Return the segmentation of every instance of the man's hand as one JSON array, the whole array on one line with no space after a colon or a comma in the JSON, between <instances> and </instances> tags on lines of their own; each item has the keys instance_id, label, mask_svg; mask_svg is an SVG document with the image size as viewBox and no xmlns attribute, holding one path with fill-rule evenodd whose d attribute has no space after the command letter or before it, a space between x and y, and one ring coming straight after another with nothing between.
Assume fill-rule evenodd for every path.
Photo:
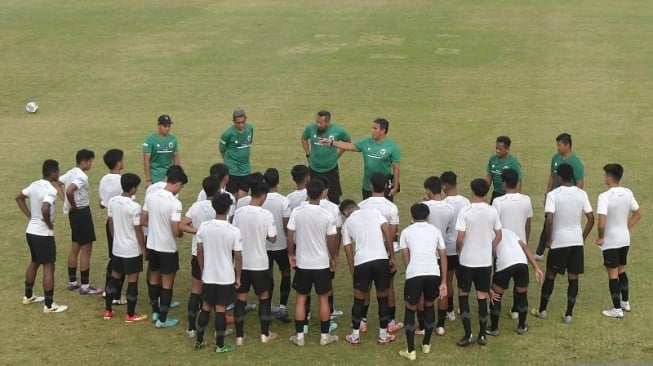
<instances>
[{"instance_id":1,"label":"man's hand","mask_svg":"<svg viewBox=\"0 0 653 366\"><path fill-rule=\"evenodd\" d=\"M394 255L393 255L389 257L389 265L390 271L392 274L392 272L396 271L396 264L395 260Z\"/></svg>"},{"instance_id":2,"label":"man's hand","mask_svg":"<svg viewBox=\"0 0 653 366\"><path fill-rule=\"evenodd\" d=\"M296 268L296 256L292 255L289 255L289 260L291 268Z\"/></svg>"},{"instance_id":3,"label":"man's hand","mask_svg":"<svg viewBox=\"0 0 653 366\"><path fill-rule=\"evenodd\" d=\"M603 239L605 238L598 238L596 239L596 243L598 246L602 246L603 245L605 240Z\"/></svg>"},{"instance_id":4,"label":"man's hand","mask_svg":"<svg viewBox=\"0 0 653 366\"><path fill-rule=\"evenodd\" d=\"M536 268L535 271L536 282L541 284L543 281L544 275L542 271L538 268Z\"/></svg>"},{"instance_id":5,"label":"man's hand","mask_svg":"<svg viewBox=\"0 0 653 366\"><path fill-rule=\"evenodd\" d=\"M338 259L336 258L331 258L330 261L330 268L331 272L335 272L338 266Z\"/></svg>"},{"instance_id":6,"label":"man's hand","mask_svg":"<svg viewBox=\"0 0 653 366\"><path fill-rule=\"evenodd\" d=\"M440 299L444 299L446 298L448 294L447 293L447 287L445 283L441 283L439 287L439 297Z\"/></svg>"}]
</instances>

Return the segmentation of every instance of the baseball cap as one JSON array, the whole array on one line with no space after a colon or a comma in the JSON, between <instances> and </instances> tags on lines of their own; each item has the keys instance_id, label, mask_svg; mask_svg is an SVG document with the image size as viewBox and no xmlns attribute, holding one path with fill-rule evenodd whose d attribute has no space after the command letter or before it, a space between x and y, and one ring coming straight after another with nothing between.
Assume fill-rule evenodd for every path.
<instances>
[{"instance_id":1,"label":"baseball cap","mask_svg":"<svg viewBox=\"0 0 653 366\"><path fill-rule=\"evenodd\" d=\"M158 124L172 124L173 122L168 114L164 114L158 117Z\"/></svg>"}]
</instances>

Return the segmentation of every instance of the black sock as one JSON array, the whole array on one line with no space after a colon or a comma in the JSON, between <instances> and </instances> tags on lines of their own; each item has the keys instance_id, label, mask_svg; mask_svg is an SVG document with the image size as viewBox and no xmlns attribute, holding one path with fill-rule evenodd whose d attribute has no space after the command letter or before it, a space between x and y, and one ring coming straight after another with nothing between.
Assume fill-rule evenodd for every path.
<instances>
[{"instance_id":1,"label":"black sock","mask_svg":"<svg viewBox=\"0 0 653 366\"><path fill-rule=\"evenodd\" d=\"M418 310L417 313L417 318L419 326L421 330L425 330L426 329L425 316L424 310Z\"/></svg>"},{"instance_id":2,"label":"black sock","mask_svg":"<svg viewBox=\"0 0 653 366\"><path fill-rule=\"evenodd\" d=\"M438 309L437 323L437 327L441 327L444 328L445 324L446 317L447 311L446 309Z\"/></svg>"},{"instance_id":3,"label":"black sock","mask_svg":"<svg viewBox=\"0 0 653 366\"><path fill-rule=\"evenodd\" d=\"M159 300L161 293L161 289L159 285L157 284L152 284L148 283L148 293L153 314L154 313L159 313L160 311L159 304Z\"/></svg>"},{"instance_id":4,"label":"black sock","mask_svg":"<svg viewBox=\"0 0 653 366\"><path fill-rule=\"evenodd\" d=\"M320 324L320 330L321 334L325 334L329 333L330 321L331 320L322 321L321 319Z\"/></svg>"},{"instance_id":5,"label":"black sock","mask_svg":"<svg viewBox=\"0 0 653 366\"><path fill-rule=\"evenodd\" d=\"M328 296L328 301L330 309L330 312L333 313L334 309L334 299L333 294L332 294Z\"/></svg>"},{"instance_id":6,"label":"black sock","mask_svg":"<svg viewBox=\"0 0 653 366\"><path fill-rule=\"evenodd\" d=\"M567 294L567 309L565 315L566 316L572 316L573 312L573 311L578 293L578 279L573 279L575 280L568 280L569 284Z\"/></svg>"},{"instance_id":7,"label":"black sock","mask_svg":"<svg viewBox=\"0 0 653 366\"><path fill-rule=\"evenodd\" d=\"M307 296L305 304L305 312L304 325L307 325L308 327L308 315L310 314L311 302L311 295Z\"/></svg>"},{"instance_id":8,"label":"black sock","mask_svg":"<svg viewBox=\"0 0 653 366\"><path fill-rule=\"evenodd\" d=\"M629 301L629 290L628 277L625 272L618 274L621 297L621 301L625 302Z\"/></svg>"},{"instance_id":9,"label":"black sock","mask_svg":"<svg viewBox=\"0 0 653 366\"><path fill-rule=\"evenodd\" d=\"M105 299L105 310L112 311L112 305L113 301L116 297L117 289L117 283L118 281L112 277L111 276L107 285Z\"/></svg>"},{"instance_id":10,"label":"black sock","mask_svg":"<svg viewBox=\"0 0 653 366\"><path fill-rule=\"evenodd\" d=\"M291 284L291 280L290 276L285 276L281 278L280 293L280 304L285 306L288 304L288 300L290 293Z\"/></svg>"},{"instance_id":11,"label":"black sock","mask_svg":"<svg viewBox=\"0 0 653 366\"><path fill-rule=\"evenodd\" d=\"M411 352L415 350L414 344L415 318L415 311L406 308L405 311L404 323L408 352Z\"/></svg>"},{"instance_id":12,"label":"black sock","mask_svg":"<svg viewBox=\"0 0 653 366\"><path fill-rule=\"evenodd\" d=\"M519 327L523 329L526 325L526 320L528 308L528 301L527 292L519 293L518 291L517 296L517 311L519 314Z\"/></svg>"},{"instance_id":13,"label":"black sock","mask_svg":"<svg viewBox=\"0 0 653 366\"><path fill-rule=\"evenodd\" d=\"M305 323L305 319L296 319L295 322L295 327L296 333L301 333L303 332L303 328Z\"/></svg>"},{"instance_id":14,"label":"black sock","mask_svg":"<svg viewBox=\"0 0 653 366\"><path fill-rule=\"evenodd\" d=\"M513 304L511 310L511 312L518 312L517 307L517 294L518 294L516 286L513 286Z\"/></svg>"},{"instance_id":15,"label":"black sock","mask_svg":"<svg viewBox=\"0 0 653 366\"><path fill-rule=\"evenodd\" d=\"M613 304L614 309L620 309L621 307L621 297L619 285L619 280L617 279L609 279L609 289L611 296Z\"/></svg>"},{"instance_id":16,"label":"black sock","mask_svg":"<svg viewBox=\"0 0 653 366\"><path fill-rule=\"evenodd\" d=\"M119 298L122 293L122 292L125 280L126 280L126 276L123 274L122 274L120 279L119 280L118 290L117 292L119 296L118 296Z\"/></svg>"},{"instance_id":17,"label":"black sock","mask_svg":"<svg viewBox=\"0 0 653 366\"><path fill-rule=\"evenodd\" d=\"M247 304L246 301L236 300L234 311L234 322L236 329L236 337L244 337L244 328L245 308Z\"/></svg>"},{"instance_id":18,"label":"black sock","mask_svg":"<svg viewBox=\"0 0 653 366\"><path fill-rule=\"evenodd\" d=\"M196 294L191 292L189 298L187 307L188 321L188 330L196 330L196 323L201 301L201 294Z\"/></svg>"},{"instance_id":19,"label":"black sock","mask_svg":"<svg viewBox=\"0 0 653 366\"><path fill-rule=\"evenodd\" d=\"M363 308L363 309L361 317L362 320L366 321L368 314L369 308L369 304L365 305L364 303Z\"/></svg>"},{"instance_id":20,"label":"black sock","mask_svg":"<svg viewBox=\"0 0 653 366\"><path fill-rule=\"evenodd\" d=\"M487 299L477 299L478 304L479 308L478 313L479 311L479 324L480 328L479 333L479 337L487 335L486 334L488 312Z\"/></svg>"},{"instance_id":21,"label":"black sock","mask_svg":"<svg viewBox=\"0 0 653 366\"><path fill-rule=\"evenodd\" d=\"M261 334L264 335L269 336L269 329L271 318L270 314L271 312L271 301L268 297L268 299L259 300L259 307L258 312L261 329Z\"/></svg>"},{"instance_id":22,"label":"black sock","mask_svg":"<svg viewBox=\"0 0 653 366\"><path fill-rule=\"evenodd\" d=\"M360 327L361 322L364 303L364 299L360 299L354 298L354 302L352 308L352 328L357 331Z\"/></svg>"},{"instance_id":23,"label":"black sock","mask_svg":"<svg viewBox=\"0 0 653 366\"><path fill-rule=\"evenodd\" d=\"M26 281L25 282L25 289L24 296L29 299L33 296L33 290L34 282L30 283Z\"/></svg>"},{"instance_id":24,"label":"black sock","mask_svg":"<svg viewBox=\"0 0 653 366\"><path fill-rule=\"evenodd\" d=\"M459 295L459 304L461 313L461 317L464 328L465 333L465 337L468 338L472 335L471 330L470 309L468 295L463 296Z\"/></svg>"},{"instance_id":25,"label":"black sock","mask_svg":"<svg viewBox=\"0 0 653 366\"><path fill-rule=\"evenodd\" d=\"M221 348L224 347L224 340L226 329L226 316L224 312L218 312L215 316L215 320L216 338L216 345Z\"/></svg>"},{"instance_id":26,"label":"black sock","mask_svg":"<svg viewBox=\"0 0 653 366\"><path fill-rule=\"evenodd\" d=\"M548 305L549 300L554 288L554 279L545 278L541 289L541 297L540 301L539 312L545 311Z\"/></svg>"},{"instance_id":27,"label":"black sock","mask_svg":"<svg viewBox=\"0 0 653 366\"><path fill-rule=\"evenodd\" d=\"M69 282L76 282L77 278L76 275L77 267L68 267L68 272Z\"/></svg>"},{"instance_id":28,"label":"black sock","mask_svg":"<svg viewBox=\"0 0 653 366\"><path fill-rule=\"evenodd\" d=\"M433 305L429 306L426 306L424 311L425 315L425 322L426 326L425 331L425 335L423 340L423 344L427 345L431 343L430 342L433 331L435 320L435 313L434 306Z\"/></svg>"},{"instance_id":29,"label":"black sock","mask_svg":"<svg viewBox=\"0 0 653 366\"><path fill-rule=\"evenodd\" d=\"M499 326L499 320L501 312L501 295L498 300L494 300L490 305L490 318L491 322L490 329L493 330L498 330ZM516 307L516 300L513 306Z\"/></svg>"},{"instance_id":30,"label":"black sock","mask_svg":"<svg viewBox=\"0 0 653 366\"><path fill-rule=\"evenodd\" d=\"M135 313L138 295L138 282L128 282L127 292L126 296L127 300L127 314L132 317Z\"/></svg>"},{"instance_id":31,"label":"black sock","mask_svg":"<svg viewBox=\"0 0 653 366\"><path fill-rule=\"evenodd\" d=\"M49 308L52 306L53 302L53 298L54 290L45 290L44 293L45 301L45 305L48 309Z\"/></svg>"},{"instance_id":32,"label":"black sock","mask_svg":"<svg viewBox=\"0 0 653 366\"><path fill-rule=\"evenodd\" d=\"M454 310L454 300L453 296L449 296L451 297L447 297L447 312L453 312Z\"/></svg>"},{"instance_id":33,"label":"black sock","mask_svg":"<svg viewBox=\"0 0 653 366\"><path fill-rule=\"evenodd\" d=\"M200 343L204 341L204 335L207 324L208 326L210 316L210 312L208 311L200 310L197 319L197 324L196 341ZM218 329L216 324L216 326L216 332ZM216 315L216 319L217 321L217 317ZM224 339L224 334L223 337Z\"/></svg>"},{"instance_id":34,"label":"black sock","mask_svg":"<svg viewBox=\"0 0 653 366\"><path fill-rule=\"evenodd\" d=\"M90 274L90 269L86 270L81 270L80 272L80 276L81 284L83 285L87 285L89 284Z\"/></svg>"},{"instance_id":35,"label":"black sock","mask_svg":"<svg viewBox=\"0 0 653 366\"><path fill-rule=\"evenodd\" d=\"M173 289L160 288L160 303L159 320L162 322L166 322L168 313L172 299Z\"/></svg>"},{"instance_id":36,"label":"black sock","mask_svg":"<svg viewBox=\"0 0 653 366\"><path fill-rule=\"evenodd\" d=\"M107 264L105 276L105 291L109 286L109 282L112 277L112 270L113 266L112 263L112 259L110 258Z\"/></svg>"},{"instance_id":37,"label":"black sock","mask_svg":"<svg viewBox=\"0 0 653 366\"><path fill-rule=\"evenodd\" d=\"M379 297L377 298L378 302L378 314L380 326L381 329L387 329L388 323L389 323L388 312L388 298L387 296L385 297Z\"/></svg>"},{"instance_id":38,"label":"black sock","mask_svg":"<svg viewBox=\"0 0 653 366\"><path fill-rule=\"evenodd\" d=\"M388 317L389 321L395 320L396 314L396 306L388 306Z\"/></svg>"}]
</instances>

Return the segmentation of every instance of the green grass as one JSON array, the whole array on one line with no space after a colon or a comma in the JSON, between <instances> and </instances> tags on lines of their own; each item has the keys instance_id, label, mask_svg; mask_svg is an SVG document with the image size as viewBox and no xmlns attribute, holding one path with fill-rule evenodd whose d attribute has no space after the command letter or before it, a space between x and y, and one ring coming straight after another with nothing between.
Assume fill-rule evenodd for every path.
<instances>
[{"instance_id":1,"label":"green grass","mask_svg":"<svg viewBox=\"0 0 653 366\"><path fill-rule=\"evenodd\" d=\"M319 109L331 109L334 122L344 125L355 139L368 135L374 118L382 115L391 121L390 135L402 148L402 192L398 198L403 227L409 222L408 206L421 198L423 178L453 168L459 175L463 193L469 179L482 176L497 135L508 134L513 140L512 153L521 160L525 176L523 191L534 199L534 239L541 229L543 195L556 135L564 131L573 134L575 150L586 166L586 187L593 203L604 188L601 167L608 162L621 162L627 170L623 183L634 190L645 218L634 231L629 265L633 310L622 322L603 318L599 311L610 306L605 272L592 235L586 244L586 274L581 277L580 293L573 325L564 326L557 317L564 311L566 280L559 278L550 304L550 320L529 319L531 332L522 338L512 334L513 322L504 314L501 335L484 348L457 349L455 342L462 334L460 321L449 323L446 337L434 337L433 355L418 356L418 363L493 364L554 364L582 362L643 362L653 360L647 315L653 311L649 267L653 257L644 245L653 232L647 218L653 196L646 185L650 179L653 72L650 49L652 4L641 1L593 1L530 3L515 1L262 1L118 1L99 3L60 1L8 0L0 7L1 47L0 130L5 152L0 197L6 205L0 224L0 251L5 258L0 276L3 341L0 346L2 364L89 364L186 364L214 359L210 351L193 352L182 327L159 331L150 324L126 324L101 320L102 301L65 292L69 231L59 203L56 228L59 251L55 298L71 307L67 313L44 317L39 306L25 307L19 304L28 252L23 238L26 221L12 201L16 194L38 176L42 160L55 157L66 170L74 164L74 151L86 146L99 156L90 174L98 239L93 256L92 283L102 284L106 255L102 213L97 206L97 185L105 170L99 157L110 147L125 149L127 171L142 173L140 144L154 129L157 115L168 112L175 121L173 131L180 141L181 158L191 180L181 195L185 209L191 204L211 163L218 161L217 140L235 107L244 107L256 128L253 163L258 171L274 165L282 171L282 192L292 191L289 167L305 161L299 142L301 131ZM304 350L287 343L293 325L272 324L282 338L270 345L258 344L256 316L247 315L247 345L219 359L226 364L366 364L401 361L396 353L405 345L403 333L387 348L374 345L375 321L359 348L340 343L319 349L315 323ZM361 157L347 152L340 163L346 197L360 198ZM182 301L182 309L173 311L183 322L189 283L189 237L181 240L182 267L175 288L175 298ZM336 279L336 306L348 313L352 302L349 275L343 266ZM36 115L27 115L22 108L31 99L42 107ZM147 290L141 283L139 309L147 310ZM529 298L532 306L539 300L539 285L532 286ZM348 315L335 333L344 337Z\"/></svg>"}]
</instances>

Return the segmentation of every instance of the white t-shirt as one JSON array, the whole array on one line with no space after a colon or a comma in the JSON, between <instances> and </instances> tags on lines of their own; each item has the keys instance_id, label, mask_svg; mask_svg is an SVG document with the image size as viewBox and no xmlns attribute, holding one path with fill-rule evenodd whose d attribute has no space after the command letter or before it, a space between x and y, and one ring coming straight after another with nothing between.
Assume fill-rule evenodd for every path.
<instances>
[{"instance_id":1,"label":"white t-shirt","mask_svg":"<svg viewBox=\"0 0 653 366\"><path fill-rule=\"evenodd\" d=\"M108 207L108 203L111 198L118 196L122 194L121 178L120 174L109 173L101 178L99 185L99 190L100 204L104 207Z\"/></svg>"},{"instance_id":2,"label":"white t-shirt","mask_svg":"<svg viewBox=\"0 0 653 366\"><path fill-rule=\"evenodd\" d=\"M455 230L456 218L454 215L455 210L454 207L443 201L430 200L422 202L428 207L430 212L427 222L439 229L443 237L449 236L451 232L455 232L457 236L457 231ZM456 255L456 248L455 244L446 248L447 255Z\"/></svg>"},{"instance_id":3,"label":"white t-shirt","mask_svg":"<svg viewBox=\"0 0 653 366\"><path fill-rule=\"evenodd\" d=\"M232 205L230 206L229 211L227 215L228 221L232 219L236 209L236 200L234 196L229 192L224 189L221 188L218 194L220 194L225 193L229 195L232 201ZM205 191L202 189L198 194L196 203L197 202L207 200L207 196Z\"/></svg>"},{"instance_id":4,"label":"white t-shirt","mask_svg":"<svg viewBox=\"0 0 653 366\"><path fill-rule=\"evenodd\" d=\"M269 269L266 242L266 237L275 237L277 234L274 218L271 212L261 207L250 205L237 209L232 224L241 230L243 250L243 259L242 270L260 271Z\"/></svg>"},{"instance_id":5,"label":"white t-shirt","mask_svg":"<svg viewBox=\"0 0 653 366\"><path fill-rule=\"evenodd\" d=\"M236 210L238 210L238 209L249 205L251 201L251 196L248 195L241 198L236 202Z\"/></svg>"},{"instance_id":6,"label":"white t-shirt","mask_svg":"<svg viewBox=\"0 0 653 366\"><path fill-rule=\"evenodd\" d=\"M140 226L141 210L141 206L130 197L125 197L120 195L112 198L107 202L108 217L112 218L114 230L114 237L112 253L116 256L124 258L131 258L136 257L142 254L135 231L135 226Z\"/></svg>"},{"instance_id":7,"label":"white t-shirt","mask_svg":"<svg viewBox=\"0 0 653 366\"><path fill-rule=\"evenodd\" d=\"M455 221L456 221L461 209L471 204L469 200L465 197L460 195L453 196L448 196L442 200L454 208L454 229L455 227ZM455 229L450 231L443 234L447 250L447 255L457 255L456 249L457 231Z\"/></svg>"},{"instance_id":8,"label":"white t-shirt","mask_svg":"<svg viewBox=\"0 0 653 366\"><path fill-rule=\"evenodd\" d=\"M287 196L289 203L289 207L291 211L300 205L307 200L307 191L305 188L300 190L295 190L295 191L288 194Z\"/></svg>"},{"instance_id":9,"label":"white t-shirt","mask_svg":"<svg viewBox=\"0 0 653 366\"><path fill-rule=\"evenodd\" d=\"M529 196L519 193L508 193L503 196L495 198L492 204L497 210L503 227L516 233L522 241L527 243L526 232L525 228L527 219L532 218L533 214L531 200Z\"/></svg>"},{"instance_id":10,"label":"white t-shirt","mask_svg":"<svg viewBox=\"0 0 653 366\"><path fill-rule=\"evenodd\" d=\"M465 232L463 246L459 258L460 264L467 267L487 267L492 265L492 242L495 236L494 230L500 230L502 227L496 209L486 203L474 203L462 209L457 219L456 230Z\"/></svg>"},{"instance_id":11,"label":"white t-shirt","mask_svg":"<svg viewBox=\"0 0 653 366\"><path fill-rule=\"evenodd\" d=\"M202 277L202 282L208 284L229 285L235 283L235 274L233 258L233 252L242 251L242 243L240 231L238 228L224 220L211 219L202 223L199 227L196 235L199 243L202 243L204 259Z\"/></svg>"},{"instance_id":12,"label":"white t-shirt","mask_svg":"<svg viewBox=\"0 0 653 366\"><path fill-rule=\"evenodd\" d=\"M355 242L354 261L355 266L372 261L382 259L388 259L388 254L384 244L385 242L381 225L387 222L386 218L376 209L359 209L351 213L342 226L342 242L343 246L348 246Z\"/></svg>"},{"instance_id":13,"label":"white t-shirt","mask_svg":"<svg viewBox=\"0 0 653 366\"><path fill-rule=\"evenodd\" d=\"M50 203L50 219L52 224L54 224L55 212L55 206L57 191L50 181L43 179L32 182L27 188L22 190L22 194L28 197L29 199L31 217L26 229L26 233L41 236L54 236L54 230L50 230L44 220L42 212L43 203Z\"/></svg>"},{"instance_id":14,"label":"white t-shirt","mask_svg":"<svg viewBox=\"0 0 653 366\"><path fill-rule=\"evenodd\" d=\"M216 214L211 201L205 199L205 200L196 202L191 206L185 215L186 218L190 218L192 223L192 227L198 229L200 225L204 222L215 218ZM191 252L193 256L197 256L197 238L194 234L192 238Z\"/></svg>"},{"instance_id":15,"label":"white t-shirt","mask_svg":"<svg viewBox=\"0 0 653 366\"><path fill-rule=\"evenodd\" d=\"M159 182L154 183L149 186L146 191L146 197L157 191L164 189L167 185L167 182L163 181L159 181Z\"/></svg>"},{"instance_id":16,"label":"white t-shirt","mask_svg":"<svg viewBox=\"0 0 653 366\"><path fill-rule=\"evenodd\" d=\"M552 240L551 249L573 246L582 246L584 242L581 225L581 218L583 213L589 213L593 211L586 192L575 186L560 186L547 194L545 205L545 213L554 213L552 231Z\"/></svg>"},{"instance_id":17,"label":"white t-shirt","mask_svg":"<svg viewBox=\"0 0 653 366\"><path fill-rule=\"evenodd\" d=\"M384 197L380 197L372 196L360 202L358 205L360 209L377 209L386 219L389 225L399 225L399 213L398 208L395 204Z\"/></svg>"},{"instance_id":18,"label":"white t-shirt","mask_svg":"<svg viewBox=\"0 0 653 366\"><path fill-rule=\"evenodd\" d=\"M70 184L75 184L77 188L74 193L74 199L77 207L81 208L89 206L89 184L88 177L84 171L78 167L74 167L63 175L59 177L59 181L64 184L64 195ZM70 204L66 194L64 201L63 210L64 214L68 214L70 209Z\"/></svg>"},{"instance_id":19,"label":"white t-shirt","mask_svg":"<svg viewBox=\"0 0 653 366\"><path fill-rule=\"evenodd\" d=\"M290 217L290 210L287 198L276 191L268 193L265 201L262 207L272 213L276 227L277 239L275 243L267 242L267 250L274 251L287 249L287 244L284 223L284 218L287 219Z\"/></svg>"},{"instance_id":20,"label":"white t-shirt","mask_svg":"<svg viewBox=\"0 0 653 366\"><path fill-rule=\"evenodd\" d=\"M618 248L630 245L630 234L628 228L628 224L630 212L639 210L639 206L631 190L623 187L613 187L598 196L597 214L606 216L604 239L604 243L601 247L602 250Z\"/></svg>"},{"instance_id":21,"label":"white t-shirt","mask_svg":"<svg viewBox=\"0 0 653 366\"><path fill-rule=\"evenodd\" d=\"M496 247L496 267L495 272L498 272L511 266L518 264L528 264L527 258L519 242L521 240L516 233L508 229L502 229L502 239Z\"/></svg>"},{"instance_id":22,"label":"white t-shirt","mask_svg":"<svg viewBox=\"0 0 653 366\"><path fill-rule=\"evenodd\" d=\"M437 260L438 250L445 249L445 243L440 231L434 226L426 222L422 221L410 225L403 230L401 234L399 243L402 250L409 249L410 257L409 263L406 269L406 279L409 279L420 276L440 276L440 268Z\"/></svg>"},{"instance_id":23,"label":"white t-shirt","mask_svg":"<svg viewBox=\"0 0 653 366\"><path fill-rule=\"evenodd\" d=\"M334 221L336 228L341 228L343 224L343 222L342 217L340 213L339 206L332 202L327 199L324 199L320 200L320 207L324 208L330 212L334 219ZM308 201L305 201L305 204L308 204Z\"/></svg>"},{"instance_id":24,"label":"white t-shirt","mask_svg":"<svg viewBox=\"0 0 653 366\"><path fill-rule=\"evenodd\" d=\"M288 224L288 229L295 231L296 257L296 264L298 268L305 269L324 269L329 268L330 257L327 242L327 236L336 234L337 232L333 215L325 209L319 206L308 203L295 208L291 213Z\"/></svg>"},{"instance_id":25,"label":"white t-shirt","mask_svg":"<svg viewBox=\"0 0 653 366\"><path fill-rule=\"evenodd\" d=\"M147 239L147 248L155 250L159 252L173 253L178 251L177 246L176 238L172 231L172 222L177 222L181 221L182 209L182 204L171 192L165 189L161 189L146 196L143 210L148 212L148 221L149 233Z\"/></svg>"}]
</instances>

